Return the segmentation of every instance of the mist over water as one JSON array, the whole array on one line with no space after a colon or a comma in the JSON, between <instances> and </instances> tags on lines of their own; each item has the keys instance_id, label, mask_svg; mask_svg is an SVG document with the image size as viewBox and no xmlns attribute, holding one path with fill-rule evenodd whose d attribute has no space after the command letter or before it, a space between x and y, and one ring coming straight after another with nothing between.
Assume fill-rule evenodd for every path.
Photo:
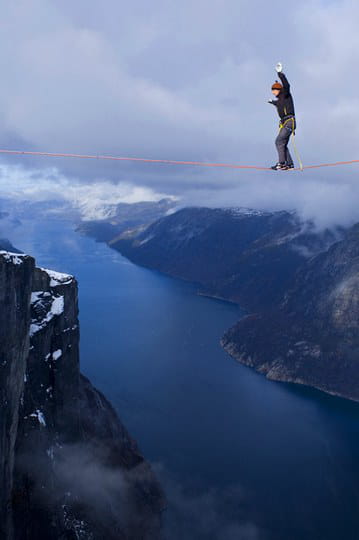
<instances>
[{"instance_id":1,"label":"mist over water","mask_svg":"<svg viewBox=\"0 0 359 540\"><path fill-rule=\"evenodd\" d=\"M39 265L75 274L79 282L82 370L110 399L146 457L151 461L167 493L169 506L164 518L166 540L212 540L289 540L329 540L341 538L356 540L358 536L357 510L359 501L359 405L327 397L316 392L272 382L233 361L220 347L219 340L223 332L241 316L241 310L233 305L196 296L196 287L135 266L107 247L75 233L69 221L48 220L29 221L2 231L1 236L8 236L14 245L36 256Z\"/></svg>"}]
</instances>

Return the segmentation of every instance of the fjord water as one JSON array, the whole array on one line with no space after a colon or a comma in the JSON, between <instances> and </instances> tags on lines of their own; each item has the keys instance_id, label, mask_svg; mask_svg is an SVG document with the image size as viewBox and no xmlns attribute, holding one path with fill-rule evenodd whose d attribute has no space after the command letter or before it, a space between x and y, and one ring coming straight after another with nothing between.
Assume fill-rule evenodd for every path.
<instances>
[{"instance_id":1,"label":"fjord water","mask_svg":"<svg viewBox=\"0 0 359 540\"><path fill-rule=\"evenodd\" d=\"M256 539L297 540L359 539L359 406L312 391L272 382L233 361L219 346L220 337L241 315L239 308L230 304L198 296L194 285L180 282L134 265L106 246L80 236L70 223L56 220L26 222L6 233L15 245L36 257L39 265L74 274L79 282L82 370L111 401L148 460L154 465L168 496L168 510L164 516L165 534L167 540L221 539L226 540Z\"/></svg>"}]
</instances>

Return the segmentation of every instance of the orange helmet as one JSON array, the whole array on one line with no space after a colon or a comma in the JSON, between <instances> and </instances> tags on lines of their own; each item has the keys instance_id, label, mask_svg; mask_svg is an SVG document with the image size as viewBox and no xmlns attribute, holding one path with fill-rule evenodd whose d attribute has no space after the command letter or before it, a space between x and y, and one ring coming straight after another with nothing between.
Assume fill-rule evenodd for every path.
<instances>
[{"instance_id":1,"label":"orange helmet","mask_svg":"<svg viewBox=\"0 0 359 540\"><path fill-rule=\"evenodd\" d=\"M272 85L272 90L281 90L283 89L283 85L277 81Z\"/></svg>"}]
</instances>

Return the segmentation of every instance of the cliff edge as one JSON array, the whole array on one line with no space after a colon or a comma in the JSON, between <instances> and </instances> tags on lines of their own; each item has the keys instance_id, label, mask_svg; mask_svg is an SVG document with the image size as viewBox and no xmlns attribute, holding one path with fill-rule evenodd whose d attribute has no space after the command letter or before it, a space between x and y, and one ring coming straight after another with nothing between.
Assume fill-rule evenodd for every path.
<instances>
[{"instance_id":1,"label":"cliff edge","mask_svg":"<svg viewBox=\"0 0 359 540\"><path fill-rule=\"evenodd\" d=\"M158 539L160 535L160 523L163 506L163 496L154 474L106 398L79 372L79 334L77 288L76 280L71 276L35 267L35 260L29 256L0 251L0 396L2 413L0 417L0 537L7 540L70 539Z\"/></svg>"}]
</instances>

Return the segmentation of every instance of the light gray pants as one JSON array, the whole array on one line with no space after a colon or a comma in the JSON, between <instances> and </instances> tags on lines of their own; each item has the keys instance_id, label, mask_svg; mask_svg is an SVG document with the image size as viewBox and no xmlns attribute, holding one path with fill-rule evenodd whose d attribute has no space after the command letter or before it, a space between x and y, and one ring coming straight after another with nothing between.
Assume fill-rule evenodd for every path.
<instances>
[{"instance_id":1,"label":"light gray pants","mask_svg":"<svg viewBox=\"0 0 359 540\"><path fill-rule=\"evenodd\" d=\"M293 160L291 156L290 152L288 148L288 144L293 131L293 122L289 120L283 128L281 128L275 142L278 153L278 163L285 163L290 166L294 165L293 164ZM294 130L296 127L295 120L294 122Z\"/></svg>"}]
</instances>

